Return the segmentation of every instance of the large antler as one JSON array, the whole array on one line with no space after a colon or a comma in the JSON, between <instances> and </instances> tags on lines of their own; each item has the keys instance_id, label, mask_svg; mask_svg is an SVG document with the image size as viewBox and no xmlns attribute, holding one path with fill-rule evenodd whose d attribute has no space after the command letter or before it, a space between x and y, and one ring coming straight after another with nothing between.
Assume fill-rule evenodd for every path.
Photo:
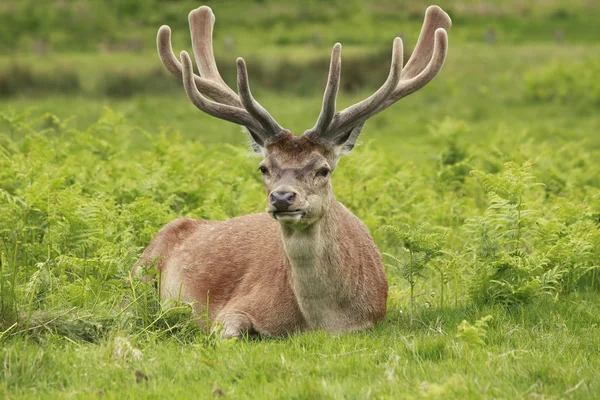
<instances>
[{"instance_id":1,"label":"large antler","mask_svg":"<svg viewBox=\"0 0 600 400\"><path fill-rule=\"evenodd\" d=\"M187 52L181 51L181 63L174 55L171 44L171 32L169 27L164 25L158 30L157 43L158 53L163 64L171 73L183 81L185 91L194 105L201 110L212 116L246 126L253 136L263 142L284 130L271 116L253 97L250 90L245 62L241 57L237 59L238 95L225 83L220 74L217 67L212 46L212 36L215 17L210 8L205 5L195 10L191 11L188 17L195 59L201 76L194 74L191 60Z\"/></svg>"},{"instance_id":2,"label":"large antler","mask_svg":"<svg viewBox=\"0 0 600 400\"><path fill-rule=\"evenodd\" d=\"M335 111L336 98L340 79L340 63L341 45L337 42L333 49L327 84L323 100L322 111L315 126L304 134L313 135L330 140L335 141L341 137L345 138L356 128L360 129L366 120L387 108L402 98L420 89L433 79L441 69L447 53L447 30L451 25L451 19L442 9L436 6L430 6L426 11L424 23L417 44L411 57L404 69L402 67L403 57L402 42L400 38L395 38L393 43L392 60L389 75L382 87L370 97L337 113Z\"/></svg>"}]
</instances>

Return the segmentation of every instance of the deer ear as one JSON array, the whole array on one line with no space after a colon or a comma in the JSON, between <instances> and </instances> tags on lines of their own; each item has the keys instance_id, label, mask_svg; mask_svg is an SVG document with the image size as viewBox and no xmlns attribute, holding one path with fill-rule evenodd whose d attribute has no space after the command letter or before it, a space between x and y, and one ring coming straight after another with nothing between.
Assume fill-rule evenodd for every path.
<instances>
[{"instance_id":1,"label":"deer ear","mask_svg":"<svg viewBox=\"0 0 600 400\"><path fill-rule=\"evenodd\" d=\"M251 148L256 154L263 155L263 151L264 143L259 136L246 127L243 127L242 131L245 131L248 135L249 140Z\"/></svg>"},{"instance_id":2,"label":"deer ear","mask_svg":"<svg viewBox=\"0 0 600 400\"><path fill-rule=\"evenodd\" d=\"M335 139L335 146L341 146L341 150L340 154L344 155L349 154L354 147L359 136L363 128L365 123L364 122L349 130Z\"/></svg>"}]
</instances>

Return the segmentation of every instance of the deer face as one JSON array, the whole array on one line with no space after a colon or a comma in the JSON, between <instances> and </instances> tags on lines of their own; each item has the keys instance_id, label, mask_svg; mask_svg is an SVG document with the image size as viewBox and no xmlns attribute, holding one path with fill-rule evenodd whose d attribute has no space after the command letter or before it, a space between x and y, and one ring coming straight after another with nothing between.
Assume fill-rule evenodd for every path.
<instances>
[{"instance_id":1,"label":"deer face","mask_svg":"<svg viewBox=\"0 0 600 400\"><path fill-rule=\"evenodd\" d=\"M312 141L306 136L296 137L289 133L285 133L279 140L265 147L264 152L265 156L259 167L265 185L267 197L267 204L266 211L281 223L288 225L306 226L318 221L325 213L334 198L330 178L336 163L336 159L333 149L329 146Z\"/></svg>"}]
</instances>

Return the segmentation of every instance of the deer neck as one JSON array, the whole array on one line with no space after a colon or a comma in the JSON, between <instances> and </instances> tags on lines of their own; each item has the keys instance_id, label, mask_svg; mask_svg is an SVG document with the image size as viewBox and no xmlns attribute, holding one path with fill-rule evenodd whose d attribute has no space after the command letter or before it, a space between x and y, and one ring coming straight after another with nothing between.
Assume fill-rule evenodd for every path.
<instances>
[{"instance_id":1,"label":"deer neck","mask_svg":"<svg viewBox=\"0 0 600 400\"><path fill-rule=\"evenodd\" d=\"M330 328L334 329L343 324L341 305L348 304L352 289L351 275L343 271L344 264L341 259L339 239L340 235L342 212L342 205L333 200L329 209L320 220L309 226L300 229L282 224L281 229L283 246L286 257L285 262L286 266L290 272L290 283L304 317L309 326L317 328Z\"/></svg>"}]
</instances>

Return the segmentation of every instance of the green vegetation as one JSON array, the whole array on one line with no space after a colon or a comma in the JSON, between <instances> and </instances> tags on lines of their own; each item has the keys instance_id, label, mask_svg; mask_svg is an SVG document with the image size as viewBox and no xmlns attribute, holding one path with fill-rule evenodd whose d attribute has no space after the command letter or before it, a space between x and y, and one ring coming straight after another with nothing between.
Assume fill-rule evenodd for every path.
<instances>
[{"instance_id":1,"label":"green vegetation","mask_svg":"<svg viewBox=\"0 0 600 400\"><path fill-rule=\"evenodd\" d=\"M155 28L164 22L174 26L176 50L188 47L186 14L197 2L52 2L35 8L30 1L0 5L5 28L20 33L1 43L4 49L25 48L39 37L47 37L54 50L42 57L25 52L0 58L0 396L4 398L513 398L595 398L600 389L600 154L597 38L589 21L600 21L594 4L584 1L505 2L489 5L473 0L449 8L455 23L450 33L450 54L441 75L428 86L367 123L359 145L340 164L333 177L335 196L367 224L383 256L390 285L387 319L371 331L342 335L307 332L284 339L249 339L222 341L197 327L188 304L160 302L152 286L129 280L128 272L159 227L180 215L219 220L263 210L265 199L255 157L251 156L239 127L203 115L190 104L177 81L161 71L152 47ZM335 39L344 44L341 108L365 97L386 78L391 37L403 28L407 45L414 45L425 5L420 2L351 2L341 10L336 2L309 2L305 8L267 0L251 4L246 11L236 2L221 1L211 4L217 15L217 54L226 80L234 86L234 58L246 51L254 93L282 124L298 134L313 124L320 108L330 46ZM104 40L119 48L130 37L141 38L139 53L93 53ZM496 43L484 43L484 32L494 26ZM554 29L564 29L564 42L556 43ZM235 37L234 49L226 49L224 37Z\"/></svg>"},{"instance_id":2,"label":"green vegetation","mask_svg":"<svg viewBox=\"0 0 600 400\"><path fill-rule=\"evenodd\" d=\"M175 42L178 46L189 43L187 20L187 13L199 4L193 0L172 0L167 2L158 0L107 0L100 2L88 0L23 0L0 4L0 34L3 40L0 46L1 51L18 49L39 52L51 50L70 51L153 50L156 28L164 23L174 28ZM273 0L246 1L219 0L203 2L212 8L217 16L218 26L227 27L216 34L217 50L224 46L226 37L232 38L235 45L250 49L279 46L322 45L336 41L349 45L364 44L379 46L382 42L391 43L388 31L414 37L420 29L424 9L432 3L422 0L378 0L367 2L360 0L348 0L288 2ZM523 1L515 0L499 1L466 0L445 5L459 31L453 39L460 42L483 42L486 29L493 28L498 40L512 43L535 42L552 40L557 31L563 31L567 42L581 41L594 42L598 38L591 27L600 20L598 4L588 0L539 0Z\"/></svg>"},{"instance_id":3,"label":"green vegetation","mask_svg":"<svg viewBox=\"0 0 600 400\"><path fill-rule=\"evenodd\" d=\"M180 89L156 61L155 39L158 27L165 23L173 29L173 46L175 50L190 48L187 13L200 4L194 0L157 1L117 0L94 1L88 0L22 0L18 2L0 2L0 38L0 53L9 55L0 56L0 97L63 92L115 97L172 92ZM227 82L235 84L235 58L241 55L247 59L254 87L303 95L314 95L322 89L313 83L325 79L331 45L339 40L344 46L344 92L377 87L386 77L392 39L397 35L404 38L407 58L415 44L428 2L421 0L352 0L285 2L274 0L246 1L220 0L206 2L217 15L214 36L214 47L221 72ZM600 25L600 5L590 0L518 0L502 1L467 0L443 5L454 21L449 40L452 46L487 43L491 46L527 46L554 43L566 46L597 43L596 26ZM532 96L546 95L534 86ZM518 54L507 54L512 58Z\"/></svg>"},{"instance_id":4,"label":"green vegetation","mask_svg":"<svg viewBox=\"0 0 600 400\"><path fill-rule=\"evenodd\" d=\"M546 102L550 101L567 105L592 104L600 105L600 83L596 78L600 73L600 62L598 59L588 58L583 61L579 60L568 65L560 64L556 62L546 66L537 72L531 71L525 78L525 93L527 98L533 100L538 100Z\"/></svg>"}]
</instances>

